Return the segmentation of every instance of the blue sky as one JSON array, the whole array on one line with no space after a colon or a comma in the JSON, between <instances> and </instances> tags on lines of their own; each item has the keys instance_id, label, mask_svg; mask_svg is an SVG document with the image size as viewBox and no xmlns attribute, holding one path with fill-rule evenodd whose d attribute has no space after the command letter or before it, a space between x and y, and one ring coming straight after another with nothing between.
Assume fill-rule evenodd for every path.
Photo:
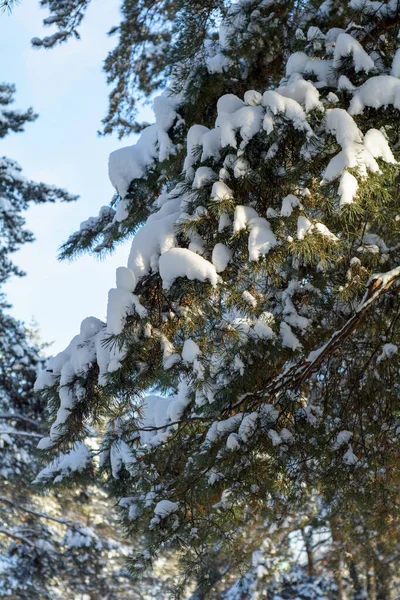
<instances>
[{"instance_id":1,"label":"blue sky","mask_svg":"<svg viewBox=\"0 0 400 600\"><path fill-rule=\"evenodd\" d=\"M28 273L23 279L14 278L5 288L9 300L13 305L12 314L28 323L33 318L37 321L44 341L53 341L51 353L62 350L79 330L80 322L87 316L105 317L108 289L114 285L116 267L126 264L129 247L121 246L113 255L102 260L87 256L80 257L76 261L59 263L56 258L59 245L88 217L97 214L100 207L109 203L113 192L107 173L108 154L118 147L134 143L134 137L125 139L121 142L115 137L98 137L97 133L107 109L108 90L101 64L115 41L106 35L111 26L119 22L119 0L95 0L90 8L81 30L81 41L72 40L53 50L33 50L30 44L31 37L49 34L49 29L42 29L41 20L47 13L38 7L39 0L22 0L11 15L0 13L0 50L2 58L1 81L16 83L17 89L15 107L24 109L31 105L40 116L36 122L27 125L25 133L13 134L2 140L0 153L18 161L27 177L64 187L81 197L76 203L32 207L27 214L27 226L35 233L37 240L34 244L27 244L14 257L15 262ZM147 108L143 114L143 118L152 120Z\"/></svg>"}]
</instances>

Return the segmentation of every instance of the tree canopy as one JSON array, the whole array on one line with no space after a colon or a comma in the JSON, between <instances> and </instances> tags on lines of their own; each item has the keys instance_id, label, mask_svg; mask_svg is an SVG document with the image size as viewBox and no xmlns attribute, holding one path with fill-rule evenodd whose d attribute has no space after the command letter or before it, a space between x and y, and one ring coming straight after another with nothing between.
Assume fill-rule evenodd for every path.
<instances>
[{"instance_id":1,"label":"tree canopy","mask_svg":"<svg viewBox=\"0 0 400 600\"><path fill-rule=\"evenodd\" d=\"M140 574L167 548L181 556L181 589L195 578L199 591L214 587L216 561L237 573L260 543L257 528L275 545L274 529L295 515L296 529L304 529L305 545L312 521L329 526L333 548L332 566L338 598L341 593L341 567L345 554L356 594L358 564L362 564L366 588L369 569L374 568L378 598L387 598L398 558L390 554L398 547L399 319L398 283L400 279L398 189L400 82L399 17L398 2L346 1L241 0L237 2L135 2L124 0L117 44L104 66L113 87L104 131L118 130L122 134L137 131L134 98L164 89L154 100L155 124L145 127L135 144L110 154L109 171L116 193L110 204L80 226L60 250L64 259L86 250L102 254L130 235L133 239L127 266L120 267L108 298L107 322L88 316L66 350L51 360L35 384L51 415L50 433L38 444L51 461L37 476L38 483L57 484L95 470L118 500L126 530L133 539L145 538L145 545L131 565ZM45 23L56 27L56 33L33 44L48 47L77 35L89 0L41 1L51 12ZM99 468L85 439L93 426L104 432Z\"/></svg>"}]
</instances>

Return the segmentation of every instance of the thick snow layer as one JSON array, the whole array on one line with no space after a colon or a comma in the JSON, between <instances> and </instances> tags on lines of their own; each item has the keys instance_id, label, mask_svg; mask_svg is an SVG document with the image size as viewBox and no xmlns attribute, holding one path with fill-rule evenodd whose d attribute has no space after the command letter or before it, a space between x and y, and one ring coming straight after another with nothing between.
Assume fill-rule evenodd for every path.
<instances>
[{"instance_id":1,"label":"thick snow layer","mask_svg":"<svg viewBox=\"0 0 400 600\"><path fill-rule=\"evenodd\" d=\"M212 286L216 286L218 281L218 276L214 265L197 254L185 248L174 248L161 255L159 262L159 267L164 289L169 289L174 282L179 277L186 277L191 280L196 280L204 282L208 279Z\"/></svg>"},{"instance_id":2,"label":"thick snow layer","mask_svg":"<svg viewBox=\"0 0 400 600\"><path fill-rule=\"evenodd\" d=\"M383 17L395 13L398 7L398 0L390 0L387 2L380 0L349 0L349 7L355 10L359 10L363 12L368 15L378 16Z\"/></svg>"},{"instance_id":3,"label":"thick snow layer","mask_svg":"<svg viewBox=\"0 0 400 600\"><path fill-rule=\"evenodd\" d=\"M240 98L233 94L225 94L218 99L217 104L217 112L218 116L225 114L232 114L239 110L245 106L245 104Z\"/></svg>"},{"instance_id":4,"label":"thick snow layer","mask_svg":"<svg viewBox=\"0 0 400 600\"><path fill-rule=\"evenodd\" d=\"M258 213L252 207L248 206L237 205L235 208L233 230L235 234L242 230L246 228L247 225L250 220L259 217Z\"/></svg>"},{"instance_id":5,"label":"thick snow layer","mask_svg":"<svg viewBox=\"0 0 400 600\"><path fill-rule=\"evenodd\" d=\"M358 461L357 457L354 453L350 444L349 447L343 457L343 461L346 465L350 466L354 466Z\"/></svg>"},{"instance_id":6,"label":"thick snow layer","mask_svg":"<svg viewBox=\"0 0 400 600\"><path fill-rule=\"evenodd\" d=\"M282 346L287 347L294 351L299 348L301 348L301 344L297 338L292 331L289 325L282 321L280 324L280 332L282 340Z\"/></svg>"},{"instance_id":7,"label":"thick snow layer","mask_svg":"<svg viewBox=\"0 0 400 600\"><path fill-rule=\"evenodd\" d=\"M340 181L339 187L340 205L350 204L354 201L358 188L358 183L356 178L351 174L347 171L344 171L341 176Z\"/></svg>"},{"instance_id":8,"label":"thick snow layer","mask_svg":"<svg viewBox=\"0 0 400 600\"><path fill-rule=\"evenodd\" d=\"M117 440L112 443L110 450L110 455L111 469L112 475L114 479L118 479L122 466L124 466L128 469L136 460L131 449L125 441L121 440Z\"/></svg>"},{"instance_id":9,"label":"thick snow layer","mask_svg":"<svg viewBox=\"0 0 400 600\"><path fill-rule=\"evenodd\" d=\"M303 73L305 70L305 68L310 59L304 52L296 52L290 56L286 64L286 76L289 77L294 73Z\"/></svg>"},{"instance_id":10,"label":"thick snow layer","mask_svg":"<svg viewBox=\"0 0 400 600\"><path fill-rule=\"evenodd\" d=\"M242 139L242 149L253 136L260 131L264 114L262 106L245 106L233 113L222 113L218 115L217 123L220 129L221 141L222 148L229 146L237 149L236 132L239 131Z\"/></svg>"},{"instance_id":11,"label":"thick snow layer","mask_svg":"<svg viewBox=\"0 0 400 600\"><path fill-rule=\"evenodd\" d=\"M296 130L306 131L308 135L312 135L312 131L310 126L307 122L307 118L304 110L300 104L295 99L287 98L276 91L270 90L264 93L262 101L263 106L267 109L267 113L264 118L263 124L263 128L267 133L271 133L274 128L274 120L273 116L279 115L281 113L291 120Z\"/></svg>"},{"instance_id":12,"label":"thick snow layer","mask_svg":"<svg viewBox=\"0 0 400 600\"><path fill-rule=\"evenodd\" d=\"M269 222L265 219L261 217L253 218L248 221L248 225L250 232L248 241L249 259L252 261L257 261L261 256L265 256L278 243L274 234L271 229Z\"/></svg>"},{"instance_id":13,"label":"thick snow layer","mask_svg":"<svg viewBox=\"0 0 400 600\"><path fill-rule=\"evenodd\" d=\"M199 189L203 187L213 181L217 180L217 175L211 168L202 166L204 167L199 167L196 171L194 179L192 185L193 189Z\"/></svg>"},{"instance_id":14,"label":"thick snow layer","mask_svg":"<svg viewBox=\"0 0 400 600\"><path fill-rule=\"evenodd\" d=\"M160 500L155 507L154 512L158 517L164 518L175 512L179 509L179 505L177 503L169 501L170 500Z\"/></svg>"},{"instance_id":15,"label":"thick snow layer","mask_svg":"<svg viewBox=\"0 0 400 600\"><path fill-rule=\"evenodd\" d=\"M357 115L362 113L365 107L378 109L386 106L391 105L395 108L400 109L400 79L389 75L380 75L369 79L355 91L348 111L350 115Z\"/></svg>"},{"instance_id":16,"label":"thick snow layer","mask_svg":"<svg viewBox=\"0 0 400 600\"><path fill-rule=\"evenodd\" d=\"M272 429L268 430L268 437L269 437L271 441L273 446L277 446L281 444L282 444L283 441L281 437L278 433L278 432Z\"/></svg>"},{"instance_id":17,"label":"thick snow layer","mask_svg":"<svg viewBox=\"0 0 400 600\"><path fill-rule=\"evenodd\" d=\"M305 66L304 73L309 74L313 74L317 77L317 81L323 86L332 86L336 84L336 78L335 74L333 70L333 61L331 60L313 59L315 60L309 60Z\"/></svg>"},{"instance_id":18,"label":"thick snow layer","mask_svg":"<svg viewBox=\"0 0 400 600\"><path fill-rule=\"evenodd\" d=\"M231 189L222 181L216 181L213 185L211 193L211 196L214 200L219 201L233 198L233 193Z\"/></svg>"},{"instance_id":19,"label":"thick snow layer","mask_svg":"<svg viewBox=\"0 0 400 600\"><path fill-rule=\"evenodd\" d=\"M297 222L297 239L299 240L303 240L306 234L311 233L313 226L311 222L304 216L299 216Z\"/></svg>"},{"instance_id":20,"label":"thick snow layer","mask_svg":"<svg viewBox=\"0 0 400 600\"><path fill-rule=\"evenodd\" d=\"M238 428L243 418L243 413L238 413L227 419L220 421L216 421L212 424L207 433L206 438L207 442L211 444L227 434Z\"/></svg>"},{"instance_id":21,"label":"thick snow layer","mask_svg":"<svg viewBox=\"0 0 400 600\"><path fill-rule=\"evenodd\" d=\"M398 350L398 346L392 343L387 343L382 346L382 350L381 354L377 357L377 364L378 364L385 360L390 358L396 354L397 354Z\"/></svg>"},{"instance_id":22,"label":"thick snow layer","mask_svg":"<svg viewBox=\"0 0 400 600\"><path fill-rule=\"evenodd\" d=\"M120 267L116 269L116 284L118 289L122 289L132 293L135 290L136 284L134 273L130 269L126 267Z\"/></svg>"},{"instance_id":23,"label":"thick snow layer","mask_svg":"<svg viewBox=\"0 0 400 600\"><path fill-rule=\"evenodd\" d=\"M254 412L244 416L242 422L241 422L238 430L238 434L240 438L243 442L247 442L249 438L253 435L255 431L257 426L258 416L258 412Z\"/></svg>"},{"instance_id":24,"label":"thick snow layer","mask_svg":"<svg viewBox=\"0 0 400 600\"><path fill-rule=\"evenodd\" d=\"M341 33L337 38L335 47L333 65L334 68L339 68L343 57L352 56L354 64L354 68L356 72L364 71L367 73L375 68L374 62L370 56L365 51L359 42L352 36L346 33Z\"/></svg>"},{"instance_id":25,"label":"thick snow layer","mask_svg":"<svg viewBox=\"0 0 400 600\"><path fill-rule=\"evenodd\" d=\"M214 266L217 273L223 272L228 265L232 257L232 252L226 245L221 243L217 243L214 247L212 254L212 262Z\"/></svg>"},{"instance_id":26,"label":"thick snow layer","mask_svg":"<svg viewBox=\"0 0 400 600\"><path fill-rule=\"evenodd\" d=\"M319 99L319 93L315 86L310 82L305 80L298 74L294 74L289 79L288 83L281 86L276 90L281 95L294 100L304 106L306 113L317 108L323 109L322 105Z\"/></svg>"},{"instance_id":27,"label":"thick snow layer","mask_svg":"<svg viewBox=\"0 0 400 600\"><path fill-rule=\"evenodd\" d=\"M323 236L333 241L337 241L338 239L336 235L334 234L322 223L316 222L313 226L314 229Z\"/></svg>"},{"instance_id":28,"label":"thick snow layer","mask_svg":"<svg viewBox=\"0 0 400 600\"><path fill-rule=\"evenodd\" d=\"M387 163L395 164L395 160L392 152L390 148L387 140L381 131L375 129L371 129L364 135L364 145L374 158L381 158Z\"/></svg>"},{"instance_id":29,"label":"thick snow layer","mask_svg":"<svg viewBox=\"0 0 400 600\"><path fill-rule=\"evenodd\" d=\"M114 335L118 335L122 332L128 315L132 315L136 312L142 317L146 316L147 311L139 302L138 297L125 289L111 288L108 293L107 316L107 332Z\"/></svg>"},{"instance_id":30,"label":"thick snow layer","mask_svg":"<svg viewBox=\"0 0 400 600\"><path fill-rule=\"evenodd\" d=\"M140 418L139 422L140 428L140 440L142 444L154 446L163 441L168 436L166 429L162 429L169 421L169 406L177 399L173 396L167 398L154 395L149 395L144 398L143 403L140 409Z\"/></svg>"},{"instance_id":31,"label":"thick snow layer","mask_svg":"<svg viewBox=\"0 0 400 600\"><path fill-rule=\"evenodd\" d=\"M200 125L193 125L189 130L187 134L186 145L187 143L187 155L184 164L184 171L188 171L196 161L195 154L196 147L200 145L202 138L206 133L210 131L207 127Z\"/></svg>"},{"instance_id":32,"label":"thick snow layer","mask_svg":"<svg viewBox=\"0 0 400 600\"><path fill-rule=\"evenodd\" d=\"M253 90L249 90L245 92L244 97L244 101L247 105L252 106L256 106L260 104L261 104L262 98L262 94L260 94L260 92Z\"/></svg>"},{"instance_id":33,"label":"thick snow layer","mask_svg":"<svg viewBox=\"0 0 400 600\"><path fill-rule=\"evenodd\" d=\"M182 351L182 359L188 362L193 363L195 360L201 353L199 346L191 339L189 337L184 343Z\"/></svg>"},{"instance_id":34,"label":"thick snow layer","mask_svg":"<svg viewBox=\"0 0 400 600\"><path fill-rule=\"evenodd\" d=\"M175 151L172 143L167 133L172 126L177 115L176 110L176 99L166 93L155 98L153 103L156 123L144 129L135 145L119 149L111 153L109 159L109 177L112 184L116 189L121 198L125 197L132 181L143 177L148 167L157 159L161 161L166 160L170 154ZM117 211L117 221L123 221L128 215L127 210Z\"/></svg>"},{"instance_id":35,"label":"thick snow layer","mask_svg":"<svg viewBox=\"0 0 400 600\"><path fill-rule=\"evenodd\" d=\"M34 482L38 484L47 482L51 480L55 483L59 483L65 478L75 472L81 472L89 466L91 462L91 453L87 446L81 442L75 442L73 448L65 454L57 458L47 467L40 471Z\"/></svg>"},{"instance_id":36,"label":"thick snow layer","mask_svg":"<svg viewBox=\"0 0 400 600\"><path fill-rule=\"evenodd\" d=\"M292 194L290 194L283 198L282 202L282 206L280 211L280 215L283 217L288 217L292 214L293 210L293 208L298 207L302 207L298 198Z\"/></svg>"},{"instance_id":37,"label":"thick snow layer","mask_svg":"<svg viewBox=\"0 0 400 600\"><path fill-rule=\"evenodd\" d=\"M109 159L109 177L112 184L116 189L122 198L126 196L130 183L135 179L143 178L147 166L153 162L157 155L156 148L157 138L157 127L153 125L146 128L142 133L138 141L135 145L121 148L111 153Z\"/></svg>"},{"instance_id":38,"label":"thick snow layer","mask_svg":"<svg viewBox=\"0 0 400 600\"><path fill-rule=\"evenodd\" d=\"M247 304L255 308L257 305L257 301L255 297L247 290L246 290L242 292L242 297Z\"/></svg>"},{"instance_id":39,"label":"thick snow layer","mask_svg":"<svg viewBox=\"0 0 400 600\"><path fill-rule=\"evenodd\" d=\"M128 260L128 266L135 275L136 280L153 270L158 271L158 262L159 256L177 245L176 237L174 231L175 224L181 214L180 207L180 201L179 200L171 200L165 203L158 212L150 216L145 225L138 230L132 242L130 254Z\"/></svg>"},{"instance_id":40,"label":"thick snow layer","mask_svg":"<svg viewBox=\"0 0 400 600\"><path fill-rule=\"evenodd\" d=\"M238 434L234 433L231 433L228 437L226 443L226 447L231 450L236 450L241 447L240 446L239 438Z\"/></svg>"},{"instance_id":41,"label":"thick snow layer","mask_svg":"<svg viewBox=\"0 0 400 600\"><path fill-rule=\"evenodd\" d=\"M272 339L275 337L275 333L269 325L265 323L263 319L263 315L261 315L254 325L254 330L257 337L261 339L268 340Z\"/></svg>"}]
</instances>

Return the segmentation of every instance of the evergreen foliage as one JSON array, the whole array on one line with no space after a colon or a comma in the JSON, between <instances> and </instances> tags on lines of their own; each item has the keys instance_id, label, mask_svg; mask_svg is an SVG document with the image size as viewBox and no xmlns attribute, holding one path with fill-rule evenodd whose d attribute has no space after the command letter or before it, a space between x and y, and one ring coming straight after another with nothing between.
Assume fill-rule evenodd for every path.
<instances>
[{"instance_id":1,"label":"evergreen foliage","mask_svg":"<svg viewBox=\"0 0 400 600\"><path fill-rule=\"evenodd\" d=\"M33 387L39 371L45 364L43 348L34 329L27 327L8 314L9 306L4 295L0 294L0 581L0 596L18 600L46 600L88 598L142 598L133 592L124 561L131 551L130 546L121 539L116 516L104 491L87 480L84 487L44 494L32 483L41 465L36 447L45 430L47 418L45 403L33 393ZM72 201L75 197L58 188L27 180L16 162L3 156L0 161L0 286L11 276L23 274L11 260L12 254L25 243L33 241L33 234L25 229L24 211L33 203ZM2 84L0 88L0 138L10 133L23 131L24 124L34 120L36 116L31 109L24 112L14 109L11 105L15 91L14 86ZM155 597L160 593L161 580L153 577L148 585ZM92 431L93 449L95 444Z\"/></svg>"},{"instance_id":2,"label":"evergreen foliage","mask_svg":"<svg viewBox=\"0 0 400 600\"><path fill-rule=\"evenodd\" d=\"M131 565L137 575L150 567L159 553L171 548L181 557L181 577L176 587L183 595L186 583L196 581L199 599L219 587L219 576L214 577L216 558L236 574L261 542L254 531L264 523L278 526L288 515L305 516L308 528L317 509L318 520L330 527L331 563L337 598L343 598L346 576L355 597L374 590L378 599L389 598L398 581L399 515L399 390L398 349L400 344L398 286L400 280L398 190L400 84L399 3L364 0L312 2L242 0L236 3L124 2L119 44L106 61L106 70L115 86L105 130L132 131L132 86L148 95L168 81L168 89L154 101L155 124L144 129L136 145L117 151L110 156L110 178L117 191L110 208L85 223L62 248L64 258L87 249L110 250L121 239L134 234L128 266L118 269L116 287L110 290L106 323L89 317L67 349L51 361L36 385L47 402L52 422L49 436L40 442L53 462L37 476L40 483L58 483L95 469L83 441L92 426L104 429L100 474L118 500L127 533L135 539L145 536L146 546ZM34 44L48 46L75 33L88 2L69 1L60 14L61 3L45 1L60 32Z\"/></svg>"}]
</instances>

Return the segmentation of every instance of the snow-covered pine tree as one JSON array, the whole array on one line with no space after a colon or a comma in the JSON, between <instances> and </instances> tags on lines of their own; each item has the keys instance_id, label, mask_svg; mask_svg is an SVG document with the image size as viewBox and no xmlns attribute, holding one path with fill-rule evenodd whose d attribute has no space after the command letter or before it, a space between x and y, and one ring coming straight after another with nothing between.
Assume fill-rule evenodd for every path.
<instances>
[{"instance_id":1,"label":"snow-covered pine tree","mask_svg":"<svg viewBox=\"0 0 400 600\"><path fill-rule=\"evenodd\" d=\"M32 483L40 465L36 447L45 430L47 416L44 402L34 395L33 388L38 372L44 366L43 349L35 332L13 318L8 312L10 307L1 291L1 287L12 274L19 275L23 274L11 260L12 255L22 244L33 241L33 234L25 229L23 213L31 203L52 202L56 200L69 201L76 199L64 190L27 180L16 162L4 157L0 159L0 487L0 596L15 599L71 599L83 594L91 598L134 597L124 564L124 555L129 555L130 547L118 538L117 520L103 491L86 482L85 488L41 495ZM22 132L25 123L32 121L37 117L32 110L22 112L12 107L14 86L2 84L0 88L0 138L4 138L9 132ZM160 589L159 582L155 578L148 583L156 595Z\"/></svg>"},{"instance_id":2,"label":"snow-covered pine tree","mask_svg":"<svg viewBox=\"0 0 400 600\"><path fill-rule=\"evenodd\" d=\"M400 52L397 48L400 21L397 1L301 2L242 0L219 8L218 31L206 22L203 40L197 50L159 68L169 77L169 90L154 100L155 124L145 129L136 144L110 155L110 178L118 193L110 206L83 224L64 246L64 257L92 247L99 252L135 232L127 267L118 269L116 287L110 290L106 324L90 317L65 352L52 360L36 385L48 399L53 421L49 436L40 445L50 453L68 453L92 423L107 422L101 466L124 513L127 532L147 536L147 549L134 564L137 569L148 566L160 548L173 547L182 553L183 571L200 578L210 572L215 552L230 553L232 565L252 550L245 531L267 517L302 508L314 490L335 522L335 544L357 518L380 536L392 535L398 546L398 388L399 305L398 122L400 103ZM378 597L384 598L394 565L383 552L376 568ZM152 74L143 62L132 63L127 52L120 92L123 99L132 72ZM57 459L37 479L54 483L65 477ZM275 66L271 76L258 65L259 53ZM196 17L195 2L173 16ZM167 50L180 48L177 32ZM87 466L77 460L77 471Z\"/></svg>"}]
</instances>

